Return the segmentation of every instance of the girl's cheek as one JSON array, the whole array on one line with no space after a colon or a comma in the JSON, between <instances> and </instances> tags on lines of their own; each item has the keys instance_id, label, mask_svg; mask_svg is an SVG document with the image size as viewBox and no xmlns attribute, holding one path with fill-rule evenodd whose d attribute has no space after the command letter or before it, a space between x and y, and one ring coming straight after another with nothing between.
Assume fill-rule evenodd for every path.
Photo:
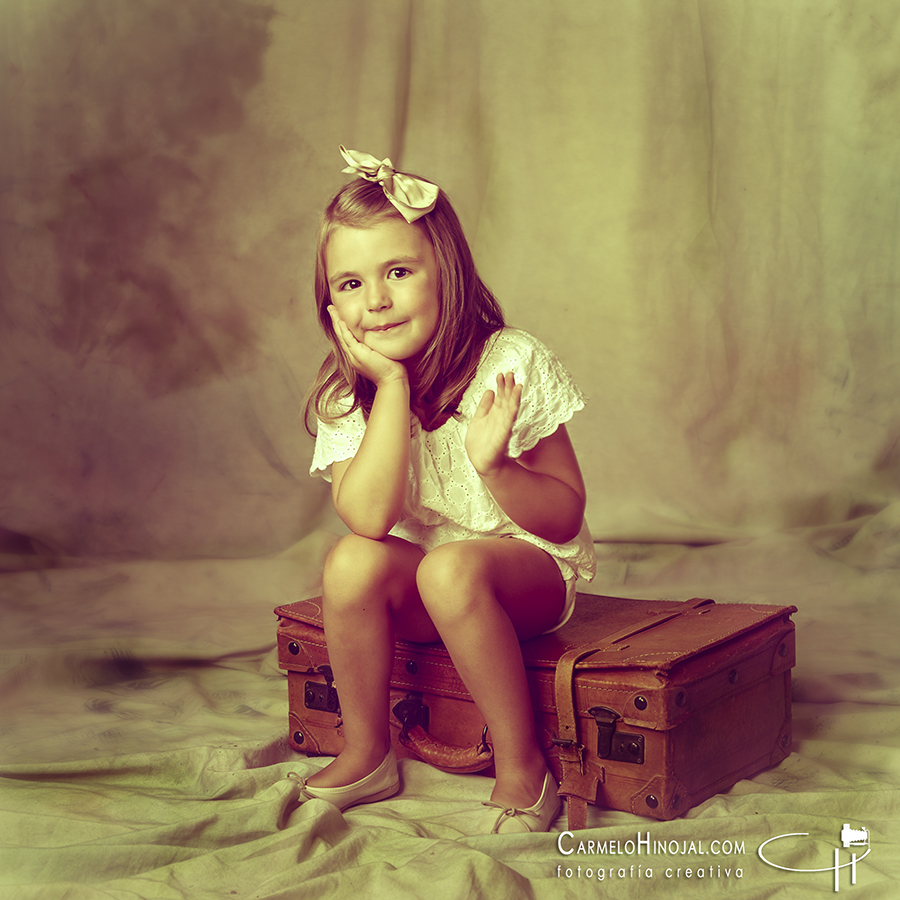
<instances>
[{"instance_id":1,"label":"girl's cheek","mask_svg":"<svg viewBox=\"0 0 900 900\"><path fill-rule=\"evenodd\" d=\"M365 333L361 328L359 317L354 315L352 310L343 309L337 308L341 318L345 323L355 339L362 343Z\"/></svg>"},{"instance_id":2,"label":"girl's cheek","mask_svg":"<svg viewBox=\"0 0 900 900\"><path fill-rule=\"evenodd\" d=\"M354 324L350 310L346 302L332 294L332 305L335 315L352 329Z\"/></svg>"}]
</instances>

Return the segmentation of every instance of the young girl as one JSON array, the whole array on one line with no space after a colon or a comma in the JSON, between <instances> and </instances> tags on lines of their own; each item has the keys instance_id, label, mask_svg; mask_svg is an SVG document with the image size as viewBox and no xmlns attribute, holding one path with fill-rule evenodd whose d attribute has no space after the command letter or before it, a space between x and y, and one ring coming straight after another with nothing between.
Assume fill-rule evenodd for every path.
<instances>
[{"instance_id":1,"label":"young girl","mask_svg":"<svg viewBox=\"0 0 900 900\"><path fill-rule=\"evenodd\" d=\"M584 522L585 488L564 424L584 404L580 393L554 355L526 332L505 327L500 307L478 275L459 222L445 194L432 183L394 171L389 162L340 147L351 172L361 176L340 190L325 211L318 240L315 288L319 322L333 345L311 393L305 416L318 419L312 471L331 481L334 507L351 531L328 555L323 575L323 615L330 660L340 698L345 745L338 758L304 782L305 795L328 800L341 808L390 796L399 789L397 763L389 742L389 679L395 637L416 642L443 641L488 726L497 777L480 831L547 831L560 808L556 785L538 744L519 642L559 627L573 611L575 578L593 576L593 546Z\"/></svg>"}]
</instances>

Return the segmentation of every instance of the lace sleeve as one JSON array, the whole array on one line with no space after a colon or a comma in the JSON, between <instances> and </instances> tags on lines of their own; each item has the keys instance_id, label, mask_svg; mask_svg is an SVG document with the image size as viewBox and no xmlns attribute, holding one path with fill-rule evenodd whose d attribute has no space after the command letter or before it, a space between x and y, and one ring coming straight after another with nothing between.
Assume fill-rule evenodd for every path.
<instances>
[{"instance_id":1,"label":"lace sleeve","mask_svg":"<svg viewBox=\"0 0 900 900\"><path fill-rule=\"evenodd\" d=\"M555 355L539 341L524 332L516 331L516 340L513 344L518 358L515 366L512 359L506 371L516 372L523 385L522 401L508 449L509 456L514 458L531 449L543 438L553 434L560 425L568 422L574 413L584 408L584 396L569 373Z\"/></svg>"},{"instance_id":2,"label":"lace sleeve","mask_svg":"<svg viewBox=\"0 0 900 900\"><path fill-rule=\"evenodd\" d=\"M317 433L315 447L309 475L318 475L331 482L331 467L333 463L349 459L355 456L365 432L365 420L361 410L357 409L348 415L338 418L333 422L325 422L317 419Z\"/></svg>"}]
</instances>

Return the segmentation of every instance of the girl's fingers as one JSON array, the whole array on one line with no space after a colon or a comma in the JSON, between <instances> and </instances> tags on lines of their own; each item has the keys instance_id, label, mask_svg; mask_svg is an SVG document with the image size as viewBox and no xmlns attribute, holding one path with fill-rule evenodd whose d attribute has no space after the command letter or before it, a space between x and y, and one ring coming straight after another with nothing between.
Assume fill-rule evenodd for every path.
<instances>
[{"instance_id":1,"label":"girl's fingers","mask_svg":"<svg viewBox=\"0 0 900 900\"><path fill-rule=\"evenodd\" d=\"M475 417L481 417L488 414L495 402L495 393L490 390L486 390L480 401L475 413Z\"/></svg>"},{"instance_id":2,"label":"girl's fingers","mask_svg":"<svg viewBox=\"0 0 900 900\"><path fill-rule=\"evenodd\" d=\"M341 317L339 313L332 304L327 307L331 317L338 345L344 350L350 364L356 371L377 384L386 377L393 377L398 367L402 368L402 363L398 363L385 357L380 353L356 338L349 326Z\"/></svg>"},{"instance_id":3,"label":"girl's fingers","mask_svg":"<svg viewBox=\"0 0 900 900\"><path fill-rule=\"evenodd\" d=\"M347 351L352 353L355 345L359 343L353 335L348 326L342 319L334 306L327 307L332 319L336 335Z\"/></svg>"},{"instance_id":4,"label":"girl's fingers","mask_svg":"<svg viewBox=\"0 0 900 900\"><path fill-rule=\"evenodd\" d=\"M330 316L335 334L341 342L345 342L345 337L343 332L343 328L346 327L339 315L336 309L333 305L329 305L327 309Z\"/></svg>"},{"instance_id":5,"label":"girl's fingers","mask_svg":"<svg viewBox=\"0 0 900 900\"><path fill-rule=\"evenodd\" d=\"M522 385L516 383L514 373L510 372L508 373L501 373L497 375L497 402L502 406L511 405L515 411L518 408L522 392Z\"/></svg>"},{"instance_id":6,"label":"girl's fingers","mask_svg":"<svg viewBox=\"0 0 900 900\"><path fill-rule=\"evenodd\" d=\"M331 317L334 328L336 332L339 336L344 337L349 333L349 328L340 316L335 306L332 304L327 307L329 313Z\"/></svg>"},{"instance_id":7,"label":"girl's fingers","mask_svg":"<svg viewBox=\"0 0 900 900\"><path fill-rule=\"evenodd\" d=\"M358 369L358 353L357 346L359 343L355 338L347 325L341 318L334 305L327 307L332 320L335 335L339 344L343 347L344 351L348 356L352 366Z\"/></svg>"}]
</instances>

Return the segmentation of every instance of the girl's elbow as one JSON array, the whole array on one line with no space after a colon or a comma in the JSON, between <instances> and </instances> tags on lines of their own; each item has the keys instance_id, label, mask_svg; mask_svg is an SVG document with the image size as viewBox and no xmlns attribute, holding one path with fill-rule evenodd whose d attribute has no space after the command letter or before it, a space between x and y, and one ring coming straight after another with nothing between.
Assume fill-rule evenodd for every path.
<instances>
[{"instance_id":1,"label":"girl's elbow","mask_svg":"<svg viewBox=\"0 0 900 900\"><path fill-rule=\"evenodd\" d=\"M381 541L388 537L393 526L392 525L380 526L376 523L361 523L356 525L352 525L346 523L353 533L359 536L368 538L372 540Z\"/></svg>"},{"instance_id":2,"label":"girl's elbow","mask_svg":"<svg viewBox=\"0 0 900 900\"><path fill-rule=\"evenodd\" d=\"M549 529L547 533L541 536L552 543L560 545L568 543L576 538L580 534L582 523L580 520L576 526L571 526Z\"/></svg>"},{"instance_id":3,"label":"girl's elbow","mask_svg":"<svg viewBox=\"0 0 900 900\"><path fill-rule=\"evenodd\" d=\"M583 524L583 506L577 510L573 510L568 514L560 515L561 510L557 510L555 515L545 516L537 520L533 520L529 523L519 522L520 526L540 538L554 544L560 545L568 543L576 538L581 531Z\"/></svg>"},{"instance_id":4,"label":"girl's elbow","mask_svg":"<svg viewBox=\"0 0 900 900\"><path fill-rule=\"evenodd\" d=\"M338 508L338 514L346 526L356 535L374 540L382 540L386 538L399 520L399 516L387 515L380 515L370 510L368 514L357 511L345 511Z\"/></svg>"},{"instance_id":5,"label":"girl's elbow","mask_svg":"<svg viewBox=\"0 0 900 900\"><path fill-rule=\"evenodd\" d=\"M374 541L382 541L390 534L392 529L396 523L392 522L363 520L358 522L351 523L344 520L344 524L355 534L357 534L361 537L366 537Z\"/></svg>"},{"instance_id":6,"label":"girl's elbow","mask_svg":"<svg viewBox=\"0 0 900 900\"><path fill-rule=\"evenodd\" d=\"M585 503L583 499L576 503L565 517L558 520L554 523L552 529L554 537L548 539L557 544L565 544L577 538L581 531L584 524Z\"/></svg>"}]
</instances>

